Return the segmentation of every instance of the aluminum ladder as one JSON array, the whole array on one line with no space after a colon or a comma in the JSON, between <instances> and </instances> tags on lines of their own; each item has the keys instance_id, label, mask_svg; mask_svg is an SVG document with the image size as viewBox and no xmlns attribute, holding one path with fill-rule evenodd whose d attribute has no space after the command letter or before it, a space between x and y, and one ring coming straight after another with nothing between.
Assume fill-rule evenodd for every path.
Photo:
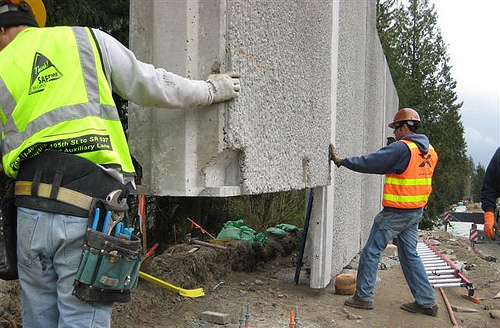
<instances>
[{"instance_id":1,"label":"aluminum ladder","mask_svg":"<svg viewBox=\"0 0 500 328\"><path fill-rule=\"evenodd\" d=\"M433 246L424 240L423 242L417 242L417 253L422 261L431 284L434 288L445 287L464 287L468 289L468 296L474 296L474 289L473 285L460 271L452 262L443 255Z\"/></svg>"}]
</instances>

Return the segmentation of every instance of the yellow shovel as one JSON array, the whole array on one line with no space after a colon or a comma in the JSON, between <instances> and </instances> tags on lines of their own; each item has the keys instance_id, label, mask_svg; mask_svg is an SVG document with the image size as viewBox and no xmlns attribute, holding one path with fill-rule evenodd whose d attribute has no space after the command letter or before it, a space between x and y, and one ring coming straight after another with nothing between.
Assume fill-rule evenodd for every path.
<instances>
[{"instance_id":1,"label":"yellow shovel","mask_svg":"<svg viewBox=\"0 0 500 328\"><path fill-rule=\"evenodd\" d=\"M185 289L178 287L159 279L145 273L141 271L139 271L139 277L145 280L163 287L175 292L178 292L179 295L193 298L205 296L205 294L203 288L191 289Z\"/></svg>"}]
</instances>

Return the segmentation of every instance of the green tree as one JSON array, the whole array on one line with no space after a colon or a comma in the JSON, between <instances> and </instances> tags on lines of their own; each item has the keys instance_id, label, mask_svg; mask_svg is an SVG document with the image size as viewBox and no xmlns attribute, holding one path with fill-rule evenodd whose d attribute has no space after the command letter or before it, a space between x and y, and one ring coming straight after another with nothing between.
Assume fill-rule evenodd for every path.
<instances>
[{"instance_id":1,"label":"green tree","mask_svg":"<svg viewBox=\"0 0 500 328\"><path fill-rule=\"evenodd\" d=\"M47 15L47 26L57 26L61 25L72 26L86 26L98 28L110 34L116 38L126 46L128 46L129 34L129 14L130 0L124 0L103 1L99 0L45 0Z\"/></svg>"},{"instance_id":2,"label":"green tree","mask_svg":"<svg viewBox=\"0 0 500 328\"><path fill-rule=\"evenodd\" d=\"M466 154L466 145L463 126L461 122L460 110L462 103L457 102L456 82L452 77L447 48L437 24L437 13L434 5L430 5L428 0L410 0L406 2L391 0L377 0L377 26L384 51L398 93L400 108L411 107L417 110L421 116L422 122L421 133L428 135L440 158L434 175L433 184L434 191L429 202L425 226L432 226L433 221L452 203L462 198L466 187L466 177L470 175L470 168Z\"/></svg>"},{"instance_id":3,"label":"green tree","mask_svg":"<svg viewBox=\"0 0 500 328\"><path fill-rule=\"evenodd\" d=\"M475 168L472 184L472 196L474 201L476 202L480 202L480 196L481 190L483 183L484 178L486 169L480 162Z\"/></svg>"}]
</instances>

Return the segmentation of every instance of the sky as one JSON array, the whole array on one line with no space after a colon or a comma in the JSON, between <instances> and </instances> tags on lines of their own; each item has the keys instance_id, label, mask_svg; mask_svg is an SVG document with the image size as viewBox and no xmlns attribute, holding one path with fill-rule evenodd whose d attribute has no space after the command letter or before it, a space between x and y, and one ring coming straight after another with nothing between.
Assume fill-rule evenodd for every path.
<instances>
[{"instance_id":1,"label":"sky","mask_svg":"<svg viewBox=\"0 0 500 328\"><path fill-rule=\"evenodd\" d=\"M456 90L459 102L464 102L461 109L462 121L465 131L465 139L467 143L468 156L472 157L476 165L480 163L486 168L495 150L500 146L500 0L430 0L435 6L438 16L438 23L444 40L446 44L452 70L452 76L457 82Z\"/></svg>"}]
</instances>

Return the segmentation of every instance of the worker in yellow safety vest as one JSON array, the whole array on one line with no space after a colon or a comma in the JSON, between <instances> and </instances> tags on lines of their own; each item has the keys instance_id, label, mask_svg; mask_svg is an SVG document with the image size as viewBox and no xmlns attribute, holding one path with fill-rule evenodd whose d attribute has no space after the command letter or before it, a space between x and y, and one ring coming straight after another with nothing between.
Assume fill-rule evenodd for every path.
<instances>
[{"instance_id":1,"label":"worker in yellow safety vest","mask_svg":"<svg viewBox=\"0 0 500 328\"><path fill-rule=\"evenodd\" d=\"M402 269L415 301L402 304L401 308L410 312L436 316L438 311L433 288L429 282L425 269L416 251L418 232L418 226L423 217L423 212L432 190L432 178L438 159L438 155L430 143L427 136L417 133L421 121L418 113L413 108L403 108L397 112L389 126L393 129L395 139L386 146L373 153L361 156L341 158L334 146L330 144L330 157L337 167L343 166L356 172L386 175L382 203L383 209L376 216L368 239L360 254L359 266L357 271L356 290L355 295L344 302L346 306L364 309L373 309L374 291L381 252L386 248L387 244L394 240L397 242L398 254Z\"/></svg>"},{"instance_id":2,"label":"worker in yellow safety vest","mask_svg":"<svg viewBox=\"0 0 500 328\"><path fill-rule=\"evenodd\" d=\"M4 174L15 181L13 187L14 221L17 214L17 271L5 276L14 279L18 276L22 290L23 312L23 327L109 327L114 297L109 297L117 288L108 293L105 287L93 288L102 301L93 301L89 296L93 290L76 291L76 274L81 262L83 245L87 245L86 232L92 217L102 228L102 236L113 233L95 207L102 206L105 213L117 210L113 219L124 215L126 205L122 198L134 187L135 172L112 92L143 107L188 108L209 105L239 97L240 81L236 73L208 75L207 81L191 80L138 61L133 53L108 34L97 29L82 27L45 27L46 13L42 0L0 0L0 121L2 166ZM123 277L104 277L100 282L113 287ZM124 284L130 286L130 279L124 279Z\"/></svg>"}]
</instances>

